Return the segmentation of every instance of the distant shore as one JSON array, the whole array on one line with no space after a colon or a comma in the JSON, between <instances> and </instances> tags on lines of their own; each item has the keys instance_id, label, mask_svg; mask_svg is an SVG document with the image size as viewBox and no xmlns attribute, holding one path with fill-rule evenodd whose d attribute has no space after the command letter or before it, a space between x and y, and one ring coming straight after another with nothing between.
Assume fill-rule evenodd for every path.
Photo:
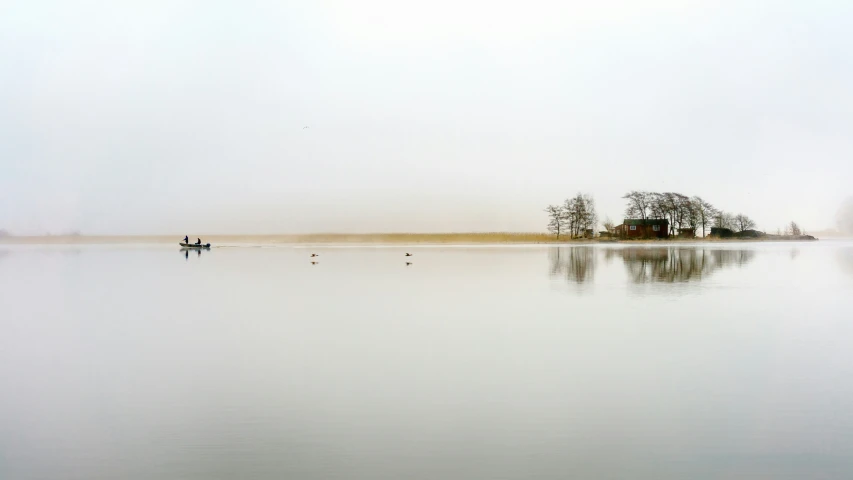
<instances>
[{"instance_id":1,"label":"distant shore","mask_svg":"<svg viewBox=\"0 0 853 480\"><path fill-rule=\"evenodd\" d=\"M804 237L768 235L760 238L693 238L645 239L627 240L602 238L586 239L558 239L553 235L538 233L528 233L497 232L493 233L389 233L367 234L335 234L261 235L224 235L218 234L200 235L204 243L221 244L398 244L568 244L624 243L630 244L651 243L655 244L710 242L718 243L739 242L751 242L806 241L811 239ZM180 242L184 235L151 235L89 236L85 235L63 236L12 236L0 237L0 244L167 244Z\"/></svg>"}]
</instances>

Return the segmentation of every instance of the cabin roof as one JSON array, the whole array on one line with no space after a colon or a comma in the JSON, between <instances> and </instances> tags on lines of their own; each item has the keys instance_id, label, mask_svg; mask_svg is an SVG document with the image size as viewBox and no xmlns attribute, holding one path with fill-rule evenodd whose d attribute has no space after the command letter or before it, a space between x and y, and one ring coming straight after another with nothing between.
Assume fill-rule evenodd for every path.
<instances>
[{"instance_id":1,"label":"cabin roof","mask_svg":"<svg viewBox=\"0 0 853 480\"><path fill-rule=\"evenodd\" d=\"M668 225L668 219L624 219L623 222L624 225L634 225L638 226L645 225Z\"/></svg>"}]
</instances>

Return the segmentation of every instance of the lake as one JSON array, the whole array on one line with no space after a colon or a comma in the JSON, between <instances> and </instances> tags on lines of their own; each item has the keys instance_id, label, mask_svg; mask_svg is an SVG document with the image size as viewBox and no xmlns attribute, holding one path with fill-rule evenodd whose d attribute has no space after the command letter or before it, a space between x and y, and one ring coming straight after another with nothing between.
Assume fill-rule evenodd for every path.
<instances>
[{"instance_id":1,"label":"lake","mask_svg":"<svg viewBox=\"0 0 853 480\"><path fill-rule=\"evenodd\" d=\"M4 479L637 479L850 479L853 469L853 241L555 246L500 246L322 247L237 245L195 252L162 245L0 246L0 477Z\"/></svg>"}]
</instances>

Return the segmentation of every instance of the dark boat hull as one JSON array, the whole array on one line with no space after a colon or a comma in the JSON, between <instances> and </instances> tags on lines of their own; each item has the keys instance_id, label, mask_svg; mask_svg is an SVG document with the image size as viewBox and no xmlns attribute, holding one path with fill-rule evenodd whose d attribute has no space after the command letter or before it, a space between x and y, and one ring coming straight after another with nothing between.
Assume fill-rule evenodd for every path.
<instances>
[{"instance_id":1,"label":"dark boat hull","mask_svg":"<svg viewBox=\"0 0 853 480\"><path fill-rule=\"evenodd\" d=\"M180 243L180 246L184 248L210 248L210 244L194 244Z\"/></svg>"}]
</instances>

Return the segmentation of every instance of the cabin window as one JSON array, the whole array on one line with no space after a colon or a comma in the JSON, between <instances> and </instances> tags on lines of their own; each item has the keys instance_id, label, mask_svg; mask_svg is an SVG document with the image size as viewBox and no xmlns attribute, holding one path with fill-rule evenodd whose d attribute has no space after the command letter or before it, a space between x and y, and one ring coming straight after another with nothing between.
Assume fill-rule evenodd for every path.
<instances>
[{"instance_id":1,"label":"cabin window","mask_svg":"<svg viewBox=\"0 0 853 480\"><path fill-rule=\"evenodd\" d=\"M631 225L633 226L630 226L630 230L634 231L634 229L635 231L637 227L635 225Z\"/></svg>"},{"instance_id":2,"label":"cabin window","mask_svg":"<svg viewBox=\"0 0 853 480\"><path fill-rule=\"evenodd\" d=\"M653 225L653 231L658 232L656 231L660 231L660 225Z\"/></svg>"}]
</instances>

